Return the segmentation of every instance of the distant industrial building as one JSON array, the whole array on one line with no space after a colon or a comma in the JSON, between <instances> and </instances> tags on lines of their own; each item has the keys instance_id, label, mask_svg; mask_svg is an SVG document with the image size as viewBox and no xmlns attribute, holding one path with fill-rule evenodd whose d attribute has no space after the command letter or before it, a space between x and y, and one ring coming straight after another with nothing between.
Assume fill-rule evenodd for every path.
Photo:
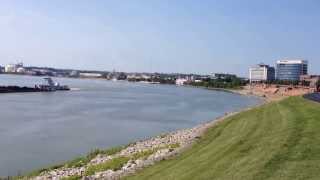
<instances>
[{"instance_id":1,"label":"distant industrial building","mask_svg":"<svg viewBox=\"0 0 320 180\"><path fill-rule=\"evenodd\" d=\"M23 68L23 63L20 63L16 64L9 64L5 66L5 72L8 73L13 73L17 72L18 68Z\"/></svg>"},{"instance_id":2,"label":"distant industrial building","mask_svg":"<svg viewBox=\"0 0 320 180\"><path fill-rule=\"evenodd\" d=\"M151 75L147 74L141 74L135 73L128 75L127 75L124 73L119 73L121 74L117 74L113 75L112 79L120 80L124 80L127 79L128 81L135 82L148 81L152 81L153 77Z\"/></svg>"},{"instance_id":3,"label":"distant industrial building","mask_svg":"<svg viewBox=\"0 0 320 180\"><path fill-rule=\"evenodd\" d=\"M175 83L177 84L175 85L182 86L186 83L189 81L188 80L184 78L179 78L175 80L177 81Z\"/></svg>"},{"instance_id":4,"label":"distant industrial building","mask_svg":"<svg viewBox=\"0 0 320 180\"><path fill-rule=\"evenodd\" d=\"M220 73L215 73L211 74L211 79L230 79L228 78L232 79L238 77L234 74L230 74Z\"/></svg>"},{"instance_id":5,"label":"distant industrial building","mask_svg":"<svg viewBox=\"0 0 320 180\"><path fill-rule=\"evenodd\" d=\"M98 73L91 73L87 72L89 73L80 73L79 76L83 78L102 78L102 74Z\"/></svg>"},{"instance_id":6,"label":"distant industrial building","mask_svg":"<svg viewBox=\"0 0 320 180\"><path fill-rule=\"evenodd\" d=\"M277 65L276 76L277 80L282 80L299 81L301 75L307 75L308 73L308 61L304 60L279 60L278 62L277 60Z\"/></svg>"},{"instance_id":7,"label":"distant industrial building","mask_svg":"<svg viewBox=\"0 0 320 180\"><path fill-rule=\"evenodd\" d=\"M25 68L21 67L17 68L16 71L17 73L21 73L22 74L26 72Z\"/></svg>"},{"instance_id":8,"label":"distant industrial building","mask_svg":"<svg viewBox=\"0 0 320 180\"><path fill-rule=\"evenodd\" d=\"M250 68L249 71L250 81L251 83L258 82L262 82L271 81L275 80L275 68L268 65L262 64L262 63Z\"/></svg>"}]
</instances>

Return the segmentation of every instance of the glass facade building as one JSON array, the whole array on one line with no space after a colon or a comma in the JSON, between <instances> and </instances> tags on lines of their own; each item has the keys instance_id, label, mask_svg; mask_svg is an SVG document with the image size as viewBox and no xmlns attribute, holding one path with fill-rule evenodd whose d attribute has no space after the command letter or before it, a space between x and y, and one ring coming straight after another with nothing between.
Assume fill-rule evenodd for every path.
<instances>
[{"instance_id":1,"label":"glass facade building","mask_svg":"<svg viewBox=\"0 0 320 180\"><path fill-rule=\"evenodd\" d=\"M305 60L281 60L277 62L276 73L276 79L279 80L285 80L296 81L300 80L300 76L303 75L307 75L308 73L308 62Z\"/></svg>"}]
</instances>

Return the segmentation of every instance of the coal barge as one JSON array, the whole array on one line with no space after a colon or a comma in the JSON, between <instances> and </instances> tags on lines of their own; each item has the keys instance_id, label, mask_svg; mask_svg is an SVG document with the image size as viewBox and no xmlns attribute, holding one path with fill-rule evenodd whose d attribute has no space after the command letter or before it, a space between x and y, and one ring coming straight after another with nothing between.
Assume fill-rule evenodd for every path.
<instances>
[{"instance_id":1,"label":"coal barge","mask_svg":"<svg viewBox=\"0 0 320 180\"><path fill-rule=\"evenodd\" d=\"M15 93L32 92L46 92L63 91L69 91L70 89L69 87L64 85L62 87L59 83L55 82L50 78L44 78L44 80L48 83L46 84L40 85L36 85L33 87L29 87L11 86L0 86L0 93Z\"/></svg>"}]
</instances>

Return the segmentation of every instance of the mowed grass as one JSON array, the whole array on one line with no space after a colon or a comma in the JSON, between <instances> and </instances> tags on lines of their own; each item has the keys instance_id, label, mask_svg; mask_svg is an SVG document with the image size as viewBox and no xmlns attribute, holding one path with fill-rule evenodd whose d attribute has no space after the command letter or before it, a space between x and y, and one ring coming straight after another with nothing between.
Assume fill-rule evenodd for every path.
<instances>
[{"instance_id":1,"label":"mowed grass","mask_svg":"<svg viewBox=\"0 0 320 180\"><path fill-rule=\"evenodd\" d=\"M263 180L267 179L274 180L313 179L317 180L320 179L320 104L306 100L301 97L292 97L279 102L275 102L241 113L229 118L218 125L212 128L191 148L184 153L170 160L163 161L155 165L140 171L135 175L124 179L133 180L155 180L159 179L170 180L192 180L196 179L211 180Z\"/></svg>"}]
</instances>

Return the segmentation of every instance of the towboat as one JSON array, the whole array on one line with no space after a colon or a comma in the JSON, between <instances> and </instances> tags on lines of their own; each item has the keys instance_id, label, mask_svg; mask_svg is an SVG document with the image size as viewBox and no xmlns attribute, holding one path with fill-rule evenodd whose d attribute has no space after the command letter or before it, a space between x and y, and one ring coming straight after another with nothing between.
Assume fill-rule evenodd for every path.
<instances>
[{"instance_id":1,"label":"towboat","mask_svg":"<svg viewBox=\"0 0 320 180\"><path fill-rule=\"evenodd\" d=\"M58 83L53 81L52 78L48 77L49 78L44 78L45 82L46 80L46 84L36 85L33 87L29 87L11 86L0 86L0 93L13 93L30 92L44 92L63 91L69 91L70 89L69 87L65 85L61 85Z\"/></svg>"},{"instance_id":2,"label":"towboat","mask_svg":"<svg viewBox=\"0 0 320 180\"><path fill-rule=\"evenodd\" d=\"M47 77L49 78L44 78L44 79L47 83L48 84L40 85L36 85L36 88L40 89L44 91L68 91L71 89L68 86L64 85L63 86L58 83L59 82L55 82L51 79L53 78Z\"/></svg>"}]
</instances>

